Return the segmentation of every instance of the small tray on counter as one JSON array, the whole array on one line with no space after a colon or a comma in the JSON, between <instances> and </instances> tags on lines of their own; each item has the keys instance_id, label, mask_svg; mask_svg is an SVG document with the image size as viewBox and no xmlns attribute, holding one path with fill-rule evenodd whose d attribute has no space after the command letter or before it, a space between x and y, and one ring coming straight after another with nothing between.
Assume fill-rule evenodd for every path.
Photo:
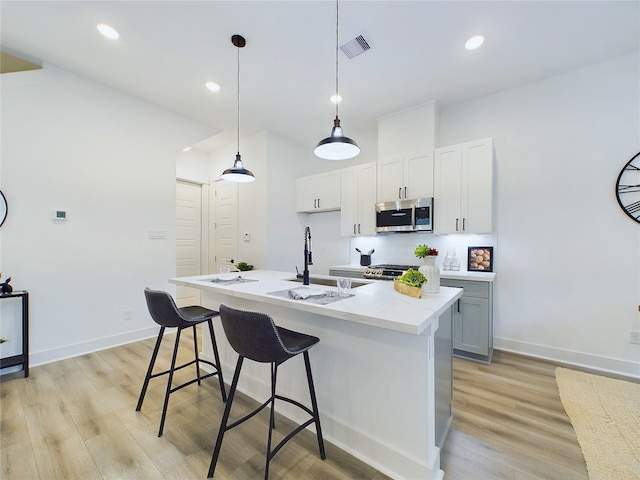
<instances>
[{"instance_id":1,"label":"small tray on counter","mask_svg":"<svg viewBox=\"0 0 640 480\"><path fill-rule=\"evenodd\" d=\"M254 279L248 279L244 278L240 275L238 275L234 277L218 277L210 279L211 282L223 285L229 285L239 283L247 283L259 281Z\"/></svg>"}]
</instances>

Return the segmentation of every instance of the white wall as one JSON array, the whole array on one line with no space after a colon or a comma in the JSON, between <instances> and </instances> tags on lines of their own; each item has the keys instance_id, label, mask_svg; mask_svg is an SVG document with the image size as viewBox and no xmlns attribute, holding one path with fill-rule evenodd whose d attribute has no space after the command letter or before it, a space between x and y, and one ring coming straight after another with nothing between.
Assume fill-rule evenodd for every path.
<instances>
[{"instance_id":1,"label":"white wall","mask_svg":"<svg viewBox=\"0 0 640 480\"><path fill-rule=\"evenodd\" d=\"M166 280L175 274L175 203L176 151L209 135L210 130L201 125L68 72L46 65L44 70L2 75L2 130L2 189L10 201L10 215L1 230L2 244L0 259L4 276L12 276L14 287L30 291L31 335L31 362L38 364L153 335L155 325L148 315L143 294L144 287L172 289ZM53 209L67 209L69 218L65 223L52 220ZM148 230L164 230L168 236L165 240L148 240ZM124 321L124 310L132 310L133 319Z\"/></svg>"},{"instance_id":2,"label":"white wall","mask_svg":"<svg viewBox=\"0 0 640 480\"><path fill-rule=\"evenodd\" d=\"M209 156L207 153L195 149L191 149L185 152L181 151L177 152L176 157L176 178L201 184L209 184L210 167Z\"/></svg>"},{"instance_id":3,"label":"white wall","mask_svg":"<svg viewBox=\"0 0 640 480\"><path fill-rule=\"evenodd\" d=\"M638 54L634 54L470 102L441 112L441 146L487 136L493 136L496 166L496 233L501 246L496 251L497 271L494 336L496 347L640 376L640 346L628 344L630 329L640 330L640 226L622 213L615 200L614 187L618 173L627 161L640 150L640 83Z\"/></svg>"}]
</instances>

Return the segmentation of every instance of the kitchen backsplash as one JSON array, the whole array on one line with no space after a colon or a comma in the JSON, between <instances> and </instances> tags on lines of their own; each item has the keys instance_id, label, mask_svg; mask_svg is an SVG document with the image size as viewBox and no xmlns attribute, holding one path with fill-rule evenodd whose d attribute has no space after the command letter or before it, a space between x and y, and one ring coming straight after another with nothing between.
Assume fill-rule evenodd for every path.
<instances>
[{"instance_id":1,"label":"kitchen backsplash","mask_svg":"<svg viewBox=\"0 0 640 480\"><path fill-rule=\"evenodd\" d=\"M423 262L413 254L416 245L425 244L440 251L436 260L436 265L442 269L447 250L456 255L460 262L460 271L467 271L467 262L468 246L494 246L494 272L498 269L499 252L496 235L492 234L469 234L443 235L412 233L396 233L382 235L353 237L350 242L349 263L358 265L360 261L360 255L354 248L358 248L364 252L375 249L371 259L372 265L385 263L398 264L418 265Z\"/></svg>"}]
</instances>

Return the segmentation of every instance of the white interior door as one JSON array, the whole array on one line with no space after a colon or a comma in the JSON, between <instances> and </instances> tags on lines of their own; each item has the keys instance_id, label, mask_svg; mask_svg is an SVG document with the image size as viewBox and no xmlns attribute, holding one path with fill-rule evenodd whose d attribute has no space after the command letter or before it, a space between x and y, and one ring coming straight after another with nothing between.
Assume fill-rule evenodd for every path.
<instances>
[{"instance_id":1,"label":"white interior door","mask_svg":"<svg viewBox=\"0 0 640 480\"><path fill-rule=\"evenodd\" d=\"M217 273L220 265L228 265L231 261L237 259L237 243L238 233L237 208L238 188L237 183L220 180L216 180L211 187L214 192L214 203L213 207L214 213L213 219L214 233L214 240L212 246L213 251L210 252L211 266L210 272Z\"/></svg>"},{"instance_id":2,"label":"white interior door","mask_svg":"<svg viewBox=\"0 0 640 480\"><path fill-rule=\"evenodd\" d=\"M202 185L179 180L176 184L176 273L177 277L199 275L203 272L201 268L202 262L201 252L202 240ZM176 286L176 303L178 307L200 304L200 290L188 287Z\"/></svg>"}]
</instances>

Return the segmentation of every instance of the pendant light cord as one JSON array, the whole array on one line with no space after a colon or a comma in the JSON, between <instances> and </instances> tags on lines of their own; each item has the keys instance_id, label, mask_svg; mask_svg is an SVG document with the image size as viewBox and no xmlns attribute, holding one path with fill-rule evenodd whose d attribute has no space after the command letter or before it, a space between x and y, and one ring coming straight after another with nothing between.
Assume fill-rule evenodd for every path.
<instances>
[{"instance_id":1,"label":"pendant light cord","mask_svg":"<svg viewBox=\"0 0 640 480\"><path fill-rule=\"evenodd\" d=\"M240 131L240 46L237 46L237 152L239 156Z\"/></svg>"},{"instance_id":2,"label":"pendant light cord","mask_svg":"<svg viewBox=\"0 0 640 480\"><path fill-rule=\"evenodd\" d=\"M338 76L339 63L338 59L339 57L338 53L339 39L339 15L338 6L339 0L336 0L336 46L335 50L336 56L335 54L336 62L336 76L335 80L336 84L335 98L336 104L336 118L338 118L338 106L339 102Z\"/></svg>"}]
</instances>

